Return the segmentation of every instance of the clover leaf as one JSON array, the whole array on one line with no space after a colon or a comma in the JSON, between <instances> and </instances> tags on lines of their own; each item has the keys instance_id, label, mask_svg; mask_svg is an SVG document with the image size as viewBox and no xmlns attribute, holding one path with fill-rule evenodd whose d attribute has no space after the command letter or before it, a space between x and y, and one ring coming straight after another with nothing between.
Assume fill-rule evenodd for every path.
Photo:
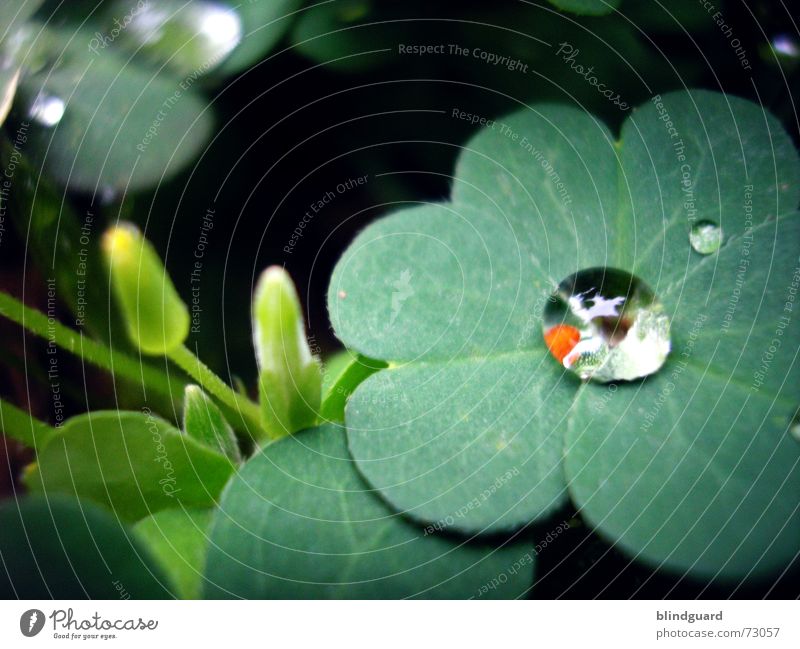
<instances>
[{"instance_id":1,"label":"clover leaf","mask_svg":"<svg viewBox=\"0 0 800 649\"><path fill-rule=\"evenodd\" d=\"M632 111L616 139L600 121L574 107L537 104L489 124L466 145L457 165L451 203L407 208L373 224L359 235L336 266L329 289L329 309L336 333L348 347L391 365L360 384L345 411L350 449L363 475L394 507L424 521L453 520L453 528L472 533L512 528L549 514L569 494L591 525L636 557L682 570L741 577L785 565L800 548L800 521L795 504L800 485L800 446L786 433L798 404L790 388L800 373L795 359L800 319L791 309L798 282L797 207L800 196L800 161L784 129L762 108L740 98L704 91L665 94ZM617 267L637 275L656 292L672 321L672 353L662 370L645 380L617 385L581 384L550 356L541 337L541 312L549 293L565 276L592 266ZM691 225L705 218L722 226L725 241L718 253L703 257L691 249L688 238Z\"/></svg>"},{"instance_id":2,"label":"clover leaf","mask_svg":"<svg viewBox=\"0 0 800 649\"><path fill-rule=\"evenodd\" d=\"M531 585L535 557L532 549L523 541L508 540L492 544L442 537L433 529L421 529L390 510L358 474L348 453L343 428L325 425L274 441L249 460L226 488L212 522L205 577L206 597L357 599L418 597L422 598L511 597L521 596Z\"/></svg>"}]
</instances>

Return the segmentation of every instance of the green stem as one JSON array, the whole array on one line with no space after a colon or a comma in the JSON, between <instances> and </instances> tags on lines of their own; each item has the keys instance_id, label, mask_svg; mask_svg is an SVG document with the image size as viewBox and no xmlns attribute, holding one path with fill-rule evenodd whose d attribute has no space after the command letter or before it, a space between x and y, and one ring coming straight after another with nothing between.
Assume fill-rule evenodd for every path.
<instances>
[{"instance_id":1,"label":"green stem","mask_svg":"<svg viewBox=\"0 0 800 649\"><path fill-rule=\"evenodd\" d=\"M16 440L28 447L36 450L41 449L49 442L56 433L57 429L34 417L27 412L0 398L0 430L6 436Z\"/></svg>"},{"instance_id":2,"label":"green stem","mask_svg":"<svg viewBox=\"0 0 800 649\"><path fill-rule=\"evenodd\" d=\"M143 384L179 402L182 398L182 386L173 384L168 378L155 369L121 352L113 351L103 344L91 339L53 319L48 318L45 314L26 305L4 292L0 291L0 314L34 334L81 358L85 361L109 372L122 377L136 384Z\"/></svg>"},{"instance_id":3,"label":"green stem","mask_svg":"<svg viewBox=\"0 0 800 649\"><path fill-rule=\"evenodd\" d=\"M241 417L248 433L254 439L258 440L264 435L261 425L260 408L254 403L236 392L206 365L189 349L185 346L180 346L167 353L168 357L199 383L201 387L225 404Z\"/></svg>"}]
</instances>

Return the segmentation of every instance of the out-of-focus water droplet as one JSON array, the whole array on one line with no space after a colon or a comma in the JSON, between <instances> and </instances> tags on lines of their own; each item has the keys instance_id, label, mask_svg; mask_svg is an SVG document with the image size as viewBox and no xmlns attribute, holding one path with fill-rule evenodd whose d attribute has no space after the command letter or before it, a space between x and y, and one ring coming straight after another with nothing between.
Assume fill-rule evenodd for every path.
<instances>
[{"instance_id":1,"label":"out-of-focus water droplet","mask_svg":"<svg viewBox=\"0 0 800 649\"><path fill-rule=\"evenodd\" d=\"M778 54L790 58L796 58L800 57L800 46L798 46L797 40L788 34L780 34L773 38L771 43L773 50Z\"/></svg>"},{"instance_id":2,"label":"out-of-focus water droplet","mask_svg":"<svg viewBox=\"0 0 800 649\"><path fill-rule=\"evenodd\" d=\"M48 127L52 127L59 123L63 116L65 111L65 104L63 100L53 95L39 94L33 102L28 111L30 118L42 125Z\"/></svg>"},{"instance_id":3,"label":"out-of-focus water droplet","mask_svg":"<svg viewBox=\"0 0 800 649\"><path fill-rule=\"evenodd\" d=\"M789 69L794 69L800 60L800 41L797 37L787 33L782 33L774 36L759 46L758 51L762 60L771 65L780 65Z\"/></svg>"},{"instance_id":4,"label":"out-of-focus water droplet","mask_svg":"<svg viewBox=\"0 0 800 649\"><path fill-rule=\"evenodd\" d=\"M795 413L789 425L788 432L796 441L800 442L800 407Z\"/></svg>"},{"instance_id":5,"label":"out-of-focus water droplet","mask_svg":"<svg viewBox=\"0 0 800 649\"><path fill-rule=\"evenodd\" d=\"M163 0L146 3L136 11L130 11L126 16L127 22L124 29L120 31L120 42L131 50L144 52L160 64L165 64L180 73L194 77L203 74L215 67L232 52L241 41L243 36L242 23L238 13L223 3L200 0L188 3L183 0ZM115 3L116 13L122 11L122 4Z\"/></svg>"},{"instance_id":6,"label":"out-of-focus water droplet","mask_svg":"<svg viewBox=\"0 0 800 649\"><path fill-rule=\"evenodd\" d=\"M601 382L637 379L656 372L664 363L670 351L670 324L662 306L650 288L638 278L622 270L605 267L583 269L563 280L547 302L543 315L543 331L545 341L553 356L565 367L585 380L589 379Z\"/></svg>"},{"instance_id":7,"label":"out-of-focus water droplet","mask_svg":"<svg viewBox=\"0 0 800 649\"><path fill-rule=\"evenodd\" d=\"M690 243L693 249L700 254L707 255L715 252L720 248L723 238L722 228L717 224L711 221L705 220L697 221L692 227L689 236Z\"/></svg>"}]
</instances>

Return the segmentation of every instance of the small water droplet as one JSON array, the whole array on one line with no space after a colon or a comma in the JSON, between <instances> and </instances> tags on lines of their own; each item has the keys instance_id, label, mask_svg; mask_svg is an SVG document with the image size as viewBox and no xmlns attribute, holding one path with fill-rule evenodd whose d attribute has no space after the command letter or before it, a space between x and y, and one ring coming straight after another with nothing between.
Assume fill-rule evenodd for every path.
<instances>
[{"instance_id":1,"label":"small water droplet","mask_svg":"<svg viewBox=\"0 0 800 649\"><path fill-rule=\"evenodd\" d=\"M32 119L47 127L52 127L59 123L65 112L65 105L63 100L55 96L49 95L39 94L34 101L29 110L29 114Z\"/></svg>"},{"instance_id":2,"label":"small water droplet","mask_svg":"<svg viewBox=\"0 0 800 649\"><path fill-rule=\"evenodd\" d=\"M663 307L648 286L636 277L622 270L604 267L598 267L579 271L563 280L547 302L543 315L544 339L553 356L565 367L584 379L602 382L637 379L656 372L664 363L671 348L669 319L663 311Z\"/></svg>"},{"instance_id":3,"label":"small water droplet","mask_svg":"<svg viewBox=\"0 0 800 649\"><path fill-rule=\"evenodd\" d=\"M722 228L714 222L706 220L695 222L690 231L689 238L692 248L697 252L704 255L710 254L715 252L720 248L723 238Z\"/></svg>"}]
</instances>

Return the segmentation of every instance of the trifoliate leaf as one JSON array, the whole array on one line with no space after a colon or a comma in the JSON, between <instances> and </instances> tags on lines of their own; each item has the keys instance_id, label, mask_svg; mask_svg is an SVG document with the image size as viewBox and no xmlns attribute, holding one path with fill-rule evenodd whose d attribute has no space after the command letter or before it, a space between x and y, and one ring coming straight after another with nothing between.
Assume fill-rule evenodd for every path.
<instances>
[{"instance_id":1,"label":"trifoliate leaf","mask_svg":"<svg viewBox=\"0 0 800 649\"><path fill-rule=\"evenodd\" d=\"M329 290L329 310L338 336L355 351L392 362L390 368L366 380L351 397L346 414L350 447L362 473L397 508L428 521L450 515L511 465L520 469L487 503L460 522L462 531L507 528L548 513L567 485L584 518L633 555L681 570L744 577L784 566L800 549L800 518L795 508L800 482L800 445L787 433L798 404L789 387L800 379L796 362L800 324L794 304L799 279L797 245L800 164L794 146L779 123L759 106L739 98L703 91L669 93L632 111L618 140L594 117L566 106L540 104L490 124L467 143L457 166L452 203L407 209L374 223L355 240L336 267ZM616 267L635 274L653 289L671 319L672 353L657 374L629 385L579 384L549 354L542 341L541 314L549 294L561 280L580 269L599 266ZM717 223L726 234L718 253L702 256L688 242L692 225L701 219ZM564 444L566 474L559 479L561 452Z\"/></svg>"}]
</instances>

